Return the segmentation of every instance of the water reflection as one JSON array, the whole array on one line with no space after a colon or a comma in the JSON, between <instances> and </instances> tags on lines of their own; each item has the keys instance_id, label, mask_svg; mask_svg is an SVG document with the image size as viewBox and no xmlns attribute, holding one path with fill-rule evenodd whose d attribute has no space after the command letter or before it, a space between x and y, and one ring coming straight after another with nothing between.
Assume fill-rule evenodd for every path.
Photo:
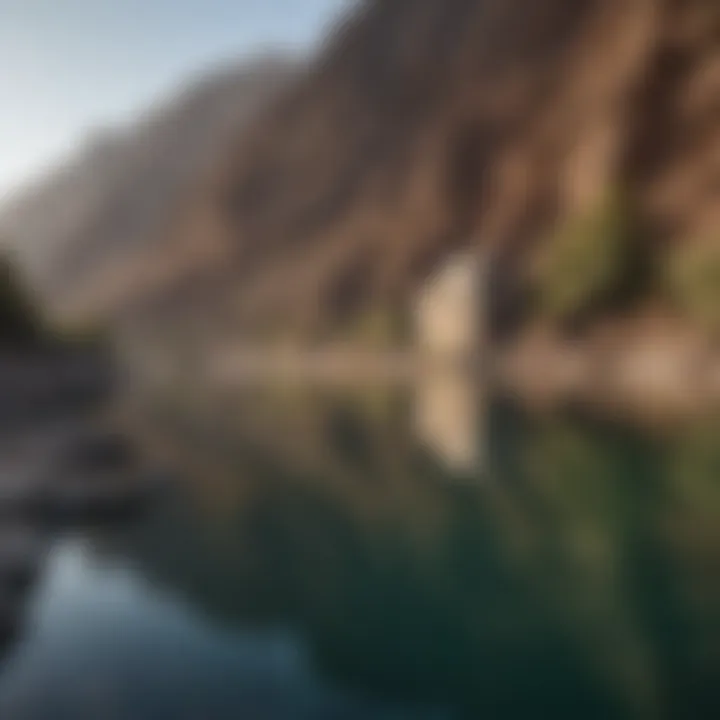
<instances>
[{"instance_id":1,"label":"water reflection","mask_svg":"<svg viewBox=\"0 0 720 720\"><path fill-rule=\"evenodd\" d=\"M69 539L58 545L34 612L40 621L33 634L8 668L0 684L0 715L10 718L91 718L176 719L232 717L239 707L251 717L357 717L359 709L365 709L367 717L376 716L374 708L327 691L309 671L302 645L287 631L246 629L243 633L228 633L196 613L191 607L153 587L125 563L98 563L85 541Z\"/></svg>"},{"instance_id":2,"label":"water reflection","mask_svg":"<svg viewBox=\"0 0 720 720\"><path fill-rule=\"evenodd\" d=\"M485 390L471 373L457 372L439 372L422 376L414 389L414 417L419 441L427 445L446 465L448 470L459 475L480 478L487 469L485 465L485 423L487 412Z\"/></svg>"},{"instance_id":3,"label":"water reflection","mask_svg":"<svg viewBox=\"0 0 720 720\"><path fill-rule=\"evenodd\" d=\"M574 418L530 418L503 404L487 408L484 464L493 467L493 483L456 483L456 473L419 437L413 394L370 395L304 393L215 398L186 418L175 411L146 416L147 438L180 458L191 479L175 499L128 527L99 528L57 545L32 608L33 632L24 637L0 680L0 706L34 717L83 717L92 700L120 718L273 717L711 718L720 711L720 462L716 426L689 429L673 437L648 437L614 425L582 422Z\"/></svg>"}]
</instances>

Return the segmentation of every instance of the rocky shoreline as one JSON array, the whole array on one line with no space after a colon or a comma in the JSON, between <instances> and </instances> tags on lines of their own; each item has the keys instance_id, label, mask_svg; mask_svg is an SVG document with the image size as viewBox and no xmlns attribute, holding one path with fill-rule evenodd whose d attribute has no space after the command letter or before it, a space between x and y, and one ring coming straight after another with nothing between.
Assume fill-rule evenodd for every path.
<instances>
[{"instance_id":1,"label":"rocky shoreline","mask_svg":"<svg viewBox=\"0 0 720 720\"><path fill-rule=\"evenodd\" d=\"M47 353L0 353L0 428L17 426L27 421L34 422L39 418L65 414L87 408L96 406L111 394L114 383L113 372L109 363L103 359L86 354L66 352Z\"/></svg>"},{"instance_id":2,"label":"rocky shoreline","mask_svg":"<svg viewBox=\"0 0 720 720\"><path fill-rule=\"evenodd\" d=\"M510 395L521 404L548 409L577 405L594 412L632 418L641 422L677 420L720 412L720 349L688 333L631 333L627 335L599 336L575 340L550 336L527 335L513 344L481 352L476 362L455 362L450 358L434 357L415 352L376 353L327 350L280 356L257 350L211 361L205 369L202 382L212 387L234 388L260 383L284 382L353 385L360 383L418 385L438 374L471 376L491 390Z\"/></svg>"},{"instance_id":3,"label":"rocky shoreline","mask_svg":"<svg viewBox=\"0 0 720 720\"><path fill-rule=\"evenodd\" d=\"M493 373L500 386L524 403L544 407L580 404L590 409L630 416L640 420L676 420L720 412L720 349L692 334L691 333L639 333L607 338L596 337L572 341L545 336L528 337L498 353L493 362Z\"/></svg>"},{"instance_id":4,"label":"rocky shoreline","mask_svg":"<svg viewBox=\"0 0 720 720\"><path fill-rule=\"evenodd\" d=\"M73 516L114 514L136 506L155 493L164 480L162 472L146 467L130 437L119 432L102 419L102 408L111 399L114 383L110 368L95 358L73 354L46 356L0 356L0 516L31 514L49 519Z\"/></svg>"},{"instance_id":5,"label":"rocky shoreline","mask_svg":"<svg viewBox=\"0 0 720 720\"><path fill-rule=\"evenodd\" d=\"M132 520L162 497L169 485L169 475L148 460L131 437L110 424L103 410L113 391L114 381L110 367L97 358L81 353L0 355L0 655L12 648L14 639L22 632L27 601L40 573L46 556L57 533L99 522L126 522Z\"/></svg>"}]
</instances>

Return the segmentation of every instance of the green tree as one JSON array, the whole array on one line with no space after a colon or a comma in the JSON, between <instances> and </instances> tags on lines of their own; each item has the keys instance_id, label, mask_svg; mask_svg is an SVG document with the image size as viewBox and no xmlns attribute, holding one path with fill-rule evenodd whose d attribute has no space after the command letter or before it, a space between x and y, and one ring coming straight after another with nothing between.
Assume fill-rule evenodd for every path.
<instances>
[{"instance_id":1,"label":"green tree","mask_svg":"<svg viewBox=\"0 0 720 720\"><path fill-rule=\"evenodd\" d=\"M41 337L41 322L37 309L23 285L14 266L9 258L3 254L0 258L0 344L5 345L18 346L35 345Z\"/></svg>"},{"instance_id":2,"label":"green tree","mask_svg":"<svg viewBox=\"0 0 720 720\"><path fill-rule=\"evenodd\" d=\"M670 255L667 274L670 291L676 305L691 320L712 334L720 337L720 239L710 238L710 241L683 245Z\"/></svg>"},{"instance_id":3,"label":"green tree","mask_svg":"<svg viewBox=\"0 0 720 720\"><path fill-rule=\"evenodd\" d=\"M629 292L636 291L639 280L635 272L638 267L639 235L634 218L627 201L620 193L612 192L588 212L580 216L571 218L563 224L549 237L544 249L544 256L536 278L536 301L541 315L553 322L562 324L575 322L595 315L626 299Z\"/></svg>"}]
</instances>

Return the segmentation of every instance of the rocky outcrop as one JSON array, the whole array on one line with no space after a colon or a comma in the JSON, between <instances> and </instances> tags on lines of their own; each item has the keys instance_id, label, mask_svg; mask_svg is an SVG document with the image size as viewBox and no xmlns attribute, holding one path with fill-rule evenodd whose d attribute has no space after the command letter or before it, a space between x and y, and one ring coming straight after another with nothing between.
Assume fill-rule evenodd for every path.
<instances>
[{"instance_id":1,"label":"rocky outcrop","mask_svg":"<svg viewBox=\"0 0 720 720\"><path fill-rule=\"evenodd\" d=\"M494 270L499 280L497 303L510 302L532 266L533 251L562 219L584 211L613 184L621 184L634 203L651 257L659 258L668 246L691 242L716 230L720 219L718 197L720 105L720 9L709 0L542 0L427 0L390 3L365 1L323 49L310 72L238 136L236 148L217 169L217 182L195 196L167 232L206 249L204 259L190 268L183 282L210 295L231 297L232 326L316 328L335 323L372 300L392 302L418 287L439 259L471 239L497 249ZM158 313L169 287L158 285ZM139 306L152 307L146 298L138 298Z\"/></svg>"},{"instance_id":2,"label":"rocky outcrop","mask_svg":"<svg viewBox=\"0 0 720 720\"><path fill-rule=\"evenodd\" d=\"M192 119L214 117L214 90L199 93L153 122L121 154L123 166L94 200L58 238L49 233L41 245L58 251L49 271L56 298L70 315L92 315L155 337L159 328L192 344L229 335L325 336L370 307L405 303L451 252L477 243L492 249L493 309L498 325L511 325L545 240L565 221L585 212L616 184L632 200L644 265L661 266L672 247L714 242L720 220L717 179L720 168L720 10L714 0L490 0L366 0L359 4L302 74L273 70L272 78L286 78L274 96L248 72L239 101L254 111L230 118L217 143L209 143L210 125ZM167 196L177 197L174 175L187 180L181 202L168 205ZM96 151L102 155L119 146L112 139ZM643 291L658 292L654 281Z\"/></svg>"}]
</instances>

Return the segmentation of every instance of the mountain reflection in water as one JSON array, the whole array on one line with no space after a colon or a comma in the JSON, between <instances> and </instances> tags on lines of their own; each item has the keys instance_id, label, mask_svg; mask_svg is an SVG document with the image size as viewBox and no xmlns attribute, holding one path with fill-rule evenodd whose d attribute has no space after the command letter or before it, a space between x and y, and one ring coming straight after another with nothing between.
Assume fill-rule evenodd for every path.
<instances>
[{"instance_id":1,"label":"mountain reflection in water","mask_svg":"<svg viewBox=\"0 0 720 720\"><path fill-rule=\"evenodd\" d=\"M354 397L315 392L211 398L186 417L174 409L149 413L135 425L187 468L188 479L170 501L131 524L83 531L55 542L29 604L30 624L9 653L0 678L0 718L284 718L707 718L720 716L720 456L716 424L652 438L617 426L560 417L530 418L505 405L480 408L478 463L473 473L449 463L413 417L418 405L404 394L365 390Z\"/></svg>"}]
</instances>

